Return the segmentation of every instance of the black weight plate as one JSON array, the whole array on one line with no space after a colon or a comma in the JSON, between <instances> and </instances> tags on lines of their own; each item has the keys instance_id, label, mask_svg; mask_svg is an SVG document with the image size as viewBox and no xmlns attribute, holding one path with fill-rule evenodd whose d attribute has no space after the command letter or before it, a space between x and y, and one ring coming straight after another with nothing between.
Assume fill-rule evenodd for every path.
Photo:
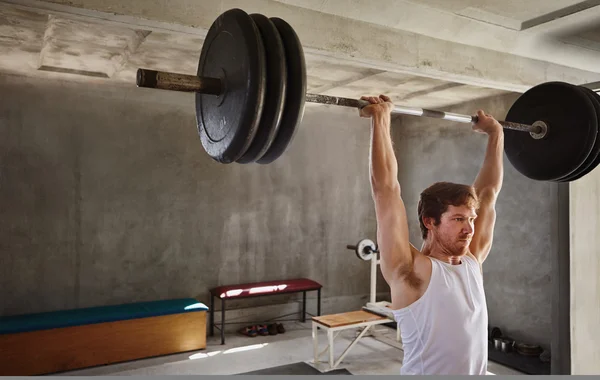
<instances>
[{"instance_id":1,"label":"black weight plate","mask_svg":"<svg viewBox=\"0 0 600 380\"><path fill-rule=\"evenodd\" d=\"M573 180L575 180L581 178L586 175L590 172L594 170L600 163L600 153L596 158L592 165L587 168L586 170L579 174L579 176ZM596 100L600 105L600 95L594 91L590 90L594 95L595 96ZM598 113L598 126L599 130L600 130L600 113ZM599 139L600 141L600 131L599 132L598 140Z\"/></svg>"},{"instance_id":2,"label":"black weight plate","mask_svg":"<svg viewBox=\"0 0 600 380\"><path fill-rule=\"evenodd\" d=\"M598 123L598 128L592 128L591 131L594 134L588 138L594 139L594 144L589 155L581 166L573 173L565 177L561 178L558 182L570 182L582 177L590 171L594 169L598 162L600 153L600 139L598 135L600 128L600 120ZM593 103L597 120L600 118L600 100L596 93L589 89L584 87L578 87L580 91L583 91Z\"/></svg>"},{"instance_id":3,"label":"black weight plate","mask_svg":"<svg viewBox=\"0 0 600 380\"><path fill-rule=\"evenodd\" d=\"M265 53L259 30L248 14L239 9L231 9L220 15L211 26L202 47L197 73L198 76L221 78L224 86L223 94L218 96L196 93L196 114L198 130L203 147L212 158L221 163L231 163L240 158L249 147L255 135L263 108L266 83L265 77L266 67Z\"/></svg>"},{"instance_id":4,"label":"black weight plate","mask_svg":"<svg viewBox=\"0 0 600 380\"><path fill-rule=\"evenodd\" d=\"M539 121L544 121L548 126L548 132L543 139L534 139L529 133L506 129L504 133L505 137L505 151L510 162L520 173L529 178L542 181L555 181L572 173L583 163L590 153L594 142L589 136L591 128L597 128L597 120L592 102L588 97L575 86L561 82L548 82L533 87L520 96L510 109L506 117L507 121L529 124Z\"/></svg>"},{"instance_id":5,"label":"black weight plate","mask_svg":"<svg viewBox=\"0 0 600 380\"><path fill-rule=\"evenodd\" d=\"M306 69L303 49L297 35L291 26L286 22L279 18L270 18L278 30L283 41L285 52L287 67L287 84L286 99L283 114L278 132L272 144L265 154L255 162L262 164L267 164L274 161L283 154L293 139L298 126L301 122L303 117L304 111L306 91Z\"/></svg>"},{"instance_id":6,"label":"black weight plate","mask_svg":"<svg viewBox=\"0 0 600 380\"><path fill-rule=\"evenodd\" d=\"M250 16L256 24L261 34L266 54L266 65L267 69L265 102L262 115L257 132L248 150L235 162L242 163L250 163L263 156L271 145L277 133L281 118L283 113L287 83L287 68L285 58L285 52L282 40L278 31L274 24L266 16L259 14L251 14Z\"/></svg>"},{"instance_id":7,"label":"black weight plate","mask_svg":"<svg viewBox=\"0 0 600 380\"><path fill-rule=\"evenodd\" d=\"M578 175L569 180L574 181L579 179L586 175L595 169L600 163L600 135L596 138L596 143L593 147L598 150L595 158L591 163L591 164L584 169L579 171ZM598 128L600 131L600 95L593 91L587 88L585 88L594 98L597 106L596 111L598 118ZM594 152L594 149L591 151Z\"/></svg>"}]
</instances>

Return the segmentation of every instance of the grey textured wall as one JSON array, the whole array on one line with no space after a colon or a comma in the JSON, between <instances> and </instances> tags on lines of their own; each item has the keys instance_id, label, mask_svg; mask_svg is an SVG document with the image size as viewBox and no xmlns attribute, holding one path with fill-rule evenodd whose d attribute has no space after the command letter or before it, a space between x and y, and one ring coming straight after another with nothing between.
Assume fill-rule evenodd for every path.
<instances>
[{"instance_id":1,"label":"grey textured wall","mask_svg":"<svg viewBox=\"0 0 600 380\"><path fill-rule=\"evenodd\" d=\"M504 184L497 203L497 218L493 248L483 266L485 290L487 298L490 324L501 328L508 336L550 348L551 337L552 289L551 273L553 256L559 253L556 237L558 200L557 195L557 184L532 181L517 172L505 156L504 163ZM419 249L422 243L418 221L417 208L419 194L425 188L436 181L447 181L472 184L482 164L487 141L487 135L472 132L470 125L432 119L402 116L394 119L394 139L399 165L399 177L409 217L411 242ZM466 104L445 109L445 111L473 115L479 107L502 120L515 99L515 94L502 97L485 99L473 104Z\"/></svg>"},{"instance_id":2,"label":"grey textured wall","mask_svg":"<svg viewBox=\"0 0 600 380\"><path fill-rule=\"evenodd\" d=\"M272 165L222 165L211 160L202 150L195 126L194 95L134 88L111 88L0 76L0 293L0 315L6 315L179 297L197 296L208 305L208 288L219 285L265 280L309 277L323 284L324 311L346 310L365 304L369 290L369 264L358 260L345 246L362 238L375 236L374 214L368 174L368 122L346 109L308 108L305 120L288 152ZM289 299L266 298L252 300L251 305L284 302Z\"/></svg>"},{"instance_id":3,"label":"grey textured wall","mask_svg":"<svg viewBox=\"0 0 600 380\"><path fill-rule=\"evenodd\" d=\"M353 111L336 107L307 107L303 125L286 154L272 165L221 165L208 158L201 148L195 127L194 96L172 92L43 81L0 76L0 313L5 315L178 297L196 296L208 304L207 290L215 285L306 276L323 283L324 312L337 312L359 307L366 302L369 289L369 264L358 260L345 246L364 237L375 238L375 219L368 178L369 123ZM550 256L556 254L556 188L554 184L530 181L519 174L506 162L505 184L499 200L495 243L484 270L491 322L516 338L549 345L551 302ZM411 222L411 240L420 247L416 206L419 192L433 181L446 180L471 183L479 168L485 147L485 136L468 132L468 126L405 116L395 120L394 137L400 164L400 178ZM493 114L503 118L513 97L477 103ZM284 302L296 297L273 297L241 302L233 307ZM472 113L475 106L467 105L455 111ZM386 293L387 288L379 275L378 291Z\"/></svg>"}]
</instances>

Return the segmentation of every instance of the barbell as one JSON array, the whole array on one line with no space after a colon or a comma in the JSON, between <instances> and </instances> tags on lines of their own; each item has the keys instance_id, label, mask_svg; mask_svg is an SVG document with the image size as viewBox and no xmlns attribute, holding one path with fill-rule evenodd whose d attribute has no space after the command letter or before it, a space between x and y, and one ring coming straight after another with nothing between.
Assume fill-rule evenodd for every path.
<instances>
[{"instance_id":1,"label":"barbell","mask_svg":"<svg viewBox=\"0 0 600 380\"><path fill-rule=\"evenodd\" d=\"M140 68L137 72L136 81L138 87L195 93L196 118L198 131L203 148L211 158L220 163L250 163L269 164L279 158L289 146L303 118L305 102L359 108L369 104L362 100L306 93L307 81L303 48L295 31L288 23L279 18L247 13L237 8L223 12L211 26L202 47L196 75L178 74ZM541 181L567 182L577 180L593 170L600 162L600 141L599 136L600 96L589 89L563 82L554 81L536 85L519 96L508 112L505 121L499 121L505 131L505 153L515 169L528 178ZM477 123L477 117L426 109L396 105L391 113L434 118L469 124Z\"/></svg>"},{"instance_id":2,"label":"barbell","mask_svg":"<svg viewBox=\"0 0 600 380\"><path fill-rule=\"evenodd\" d=\"M362 239L355 245L347 245L346 248L354 251L358 258L364 261L372 260L375 254L379 253L378 247L377 247L376 243L369 239Z\"/></svg>"}]
</instances>

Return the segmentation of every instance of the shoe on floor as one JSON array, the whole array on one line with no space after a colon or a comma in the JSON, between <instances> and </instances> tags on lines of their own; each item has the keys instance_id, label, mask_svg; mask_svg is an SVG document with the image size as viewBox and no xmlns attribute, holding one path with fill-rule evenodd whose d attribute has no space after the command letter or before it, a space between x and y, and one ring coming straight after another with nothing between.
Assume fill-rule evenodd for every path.
<instances>
[{"instance_id":1,"label":"shoe on floor","mask_svg":"<svg viewBox=\"0 0 600 380\"><path fill-rule=\"evenodd\" d=\"M258 325L254 326L258 332L258 334L262 336L266 336L269 335L269 331L268 330L267 325Z\"/></svg>"},{"instance_id":2,"label":"shoe on floor","mask_svg":"<svg viewBox=\"0 0 600 380\"><path fill-rule=\"evenodd\" d=\"M268 333L271 335L276 335L278 334L278 330L276 324L270 324L268 327Z\"/></svg>"},{"instance_id":3,"label":"shoe on floor","mask_svg":"<svg viewBox=\"0 0 600 380\"><path fill-rule=\"evenodd\" d=\"M247 326L242 328L238 331L242 334L251 337L255 337L259 334L258 333L256 329L256 326Z\"/></svg>"}]
</instances>

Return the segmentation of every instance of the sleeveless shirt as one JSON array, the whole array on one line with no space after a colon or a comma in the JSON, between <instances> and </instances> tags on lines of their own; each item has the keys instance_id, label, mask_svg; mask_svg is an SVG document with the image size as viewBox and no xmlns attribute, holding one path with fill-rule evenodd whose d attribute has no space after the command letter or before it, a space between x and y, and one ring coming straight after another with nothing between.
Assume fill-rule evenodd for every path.
<instances>
[{"instance_id":1,"label":"sleeveless shirt","mask_svg":"<svg viewBox=\"0 0 600 380\"><path fill-rule=\"evenodd\" d=\"M462 256L460 264L454 265L429 257L432 262L431 281L421 298L405 308L392 311L401 334L404 351L403 364L400 372L404 375L461 375L465 374L478 375L487 375L488 351L487 330L488 320L487 307L483 284L483 279L478 262L469 256Z\"/></svg>"}]
</instances>

